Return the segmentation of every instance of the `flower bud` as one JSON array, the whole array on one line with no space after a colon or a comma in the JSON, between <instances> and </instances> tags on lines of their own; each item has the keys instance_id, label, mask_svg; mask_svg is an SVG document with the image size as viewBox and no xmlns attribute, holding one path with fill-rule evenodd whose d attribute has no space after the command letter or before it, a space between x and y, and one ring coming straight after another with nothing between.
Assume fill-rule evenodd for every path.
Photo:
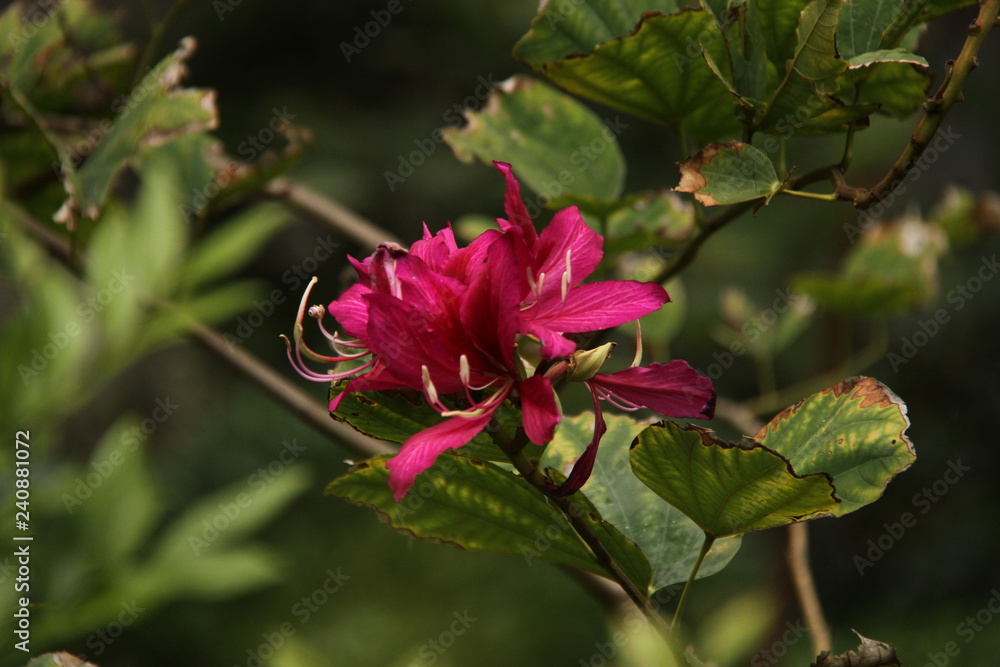
<instances>
[{"instance_id":1,"label":"flower bud","mask_svg":"<svg viewBox=\"0 0 1000 667\"><path fill-rule=\"evenodd\" d=\"M612 342L590 350L579 350L570 355L567 376L571 381L587 381L597 374L609 356L616 344Z\"/></svg>"}]
</instances>

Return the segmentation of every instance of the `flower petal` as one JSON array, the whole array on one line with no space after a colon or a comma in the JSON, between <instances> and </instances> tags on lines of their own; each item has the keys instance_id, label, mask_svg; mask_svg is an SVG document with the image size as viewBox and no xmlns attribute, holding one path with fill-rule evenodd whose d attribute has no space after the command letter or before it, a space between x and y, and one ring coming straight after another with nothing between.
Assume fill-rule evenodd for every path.
<instances>
[{"instance_id":1,"label":"flower petal","mask_svg":"<svg viewBox=\"0 0 1000 667\"><path fill-rule=\"evenodd\" d=\"M670 417L711 419L714 415L716 395L710 379L701 375L683 360L675 360L665 364L653 363L646 367L633 367L611 374L596 374L589 382L637 406L649 408L660 414Z\"/></svg>"},{"instance_id":2,"label":"flower petal","mask_svg":"<svg viewBox=\"0 0 1000 667\"><path fill-rule=\"evenodd\" d=\"M499 402L494 403L493 410L488 410L478 417L453 417L412 436L404 443L398 454L385 464L390 473L388 481L396 502L400 502L412 486L417 475L429 468L440 454L447 450L463 446L472 440L489 422Z\"/></svg>"},{"instance_id":3,"label":"flower petal","mask_svg":"<svg viewBox=\"0 0 1000 667\"><path fill-rule=\"evenodd\" d=\"M602 281L580 285L569 290L565 302L549 299L524 312L539 325L560 332L583 332L600 330L635 320L659 309L669 298L665 290L658 284L633 281Z\"/></svg>"},{"instance_id":4,"label":"flower petal","mask_svg":"<svg viewBox=\"0 0 1000 667\"><path fill-rule=\"evenodd\" d=\"M535 444L541 446L552 440L556 426L562 417L552 385L548 377L535 375L518 384L518 392L521 398L522 420L526 435Z\"/></svg>"},{"instance_id":5,"label":"flower petal","mask_svg":"<svg viewBox=\"0 0 1000 667\"><path fill-rule=\"evenodd\" d=\"M587 278L596 269L603 255L603 238L586 224L575 205L557 212L541 234L535 252L534 274L546 273L546 283L543 289L543 298L561 298L561 284L568 253L571 272L570 287L577 285Z\"/></svg>"},{"instance_id":6,"label":"flower petal","mask_svg":"<svg viewBox=\"0 0 1000 667\"><path fill-rule=\"evenodd\" d=\"M496 239L487 249L485 260L476 271L475 279L462 301L460 315L468 343L496 362L498 372L509 371L513 366L513 354L519 325L520 299L518 276L521 268L514 251L514 238L506 234Z\"/></svg>"},{"instance_id":7,"label":"flower petal","mask_svg":"<svg viewBox=\"0 0 1000 667\"><path fill-rule=\"evenodd\" d=\"M366 285L361 283L356 283L342 293L339 299L330 303L327 310L338 322L348 335L363 341L367 341L368 311L367 304L363 297L371 293L371 289Z\"/></svg>"},{"instance_id":8,"label":"flower petal","mask_svg":"<svg viewBox=\"0 0 1000 667\"><path fill-rule=\"evenodd\" d=\"M591 442L576 462L568 478L560 486L549 482L546 486L549 493L556 496L568 496L580 489L589 478L592 472L600 442L607 429L606 423L604 419L600 402L595 388L588 383L594 403L595 418L594 433Z\"/></svg>"},{"instance_id":9,"label":"flower petal","mask_svg":"<svg viewBox=\"0 0 1000 667\"><path fill-rule=\"evenodd\" d=\"M513 173L511 164L495 161L493 163L504 175L506 180L505 211L509 220L497 219L503 231L518 230L528 247L533 247L537 241L537 232L520 195L520 185Z\"/></svg>"}]
</instances>

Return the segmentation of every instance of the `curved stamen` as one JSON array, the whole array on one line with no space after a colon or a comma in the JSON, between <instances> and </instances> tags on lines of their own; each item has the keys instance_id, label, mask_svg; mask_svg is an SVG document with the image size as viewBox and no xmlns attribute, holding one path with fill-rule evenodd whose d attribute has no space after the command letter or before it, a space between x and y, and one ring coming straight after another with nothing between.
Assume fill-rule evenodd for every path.
<instances>
[{"instance_id":1,"label":"curved stamen","mask_svg":"<svg viewBox=\"0 0 1000 667\"><path fill-rule=\"evenodd\" d=\"M603 388L598 387L597 392L600 398L620 409L631 412L641 409L643 406L638 405L624 399L615 395L611 392Z\"/></svg>"}]
</instances>

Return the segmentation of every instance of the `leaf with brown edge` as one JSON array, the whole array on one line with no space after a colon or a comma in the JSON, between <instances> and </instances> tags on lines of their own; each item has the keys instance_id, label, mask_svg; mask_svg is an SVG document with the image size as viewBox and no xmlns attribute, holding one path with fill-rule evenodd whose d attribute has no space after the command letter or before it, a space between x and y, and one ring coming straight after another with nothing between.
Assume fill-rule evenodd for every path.
<instances>
[{"instance_id":1,"label":"leaf with brown edge","mask_svg":"<svg viewBox=\"0 0 1000 667\"><path fill-rule=\"evenodd\" d=\"M870 377L855 376L808 397L778 414L754 436L757 441L787 457L796 471L801 474L824 472L832 476L837 496L842 502L834 512L838 516L851 512L878 499L891 479L910 466L916 457L912 444L904 433L910 424L903 401L883 384Z\"/></svg>"},{"instance_id":2,"label":"leaf with brown edge","mask_svg":"<svg viewBox=\"0 0 1000 667\"><path fill-rule=\"evenodd\" d=\"M691 193L704 206L726 205L763 198L765 205L782 186L782 181L778 178L772 163L765 153L750 145L733 140L728 144L712 143L679 165L682 180L673 191Z\"/></svg>"},{"instance_id":3,"label":"leaf with brown edge","mask_svg":"<svg viewBox=\"0 0 1000 667\"><path fill-rule=\"evenodd\" d=\"M838 504L830 476L823 473L803 475L794 470L786 458L766 447L747 438L737 443L727 443L718 438L713 431L692 425L680 426L669 420L648 427L637 437L629 455L634 474L655 493L688 516L711 538L725 537L834 514Z\"/></svg>"}]
</instances>

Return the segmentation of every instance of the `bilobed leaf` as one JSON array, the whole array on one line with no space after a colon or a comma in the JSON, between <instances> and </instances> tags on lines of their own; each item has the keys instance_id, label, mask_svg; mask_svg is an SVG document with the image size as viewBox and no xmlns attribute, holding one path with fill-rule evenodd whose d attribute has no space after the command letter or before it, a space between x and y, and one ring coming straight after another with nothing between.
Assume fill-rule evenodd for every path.
<instances>
[{"instance_id":1,"label":"bilobed leaf","mask_svg":"<svg viewBox=\"0 0 1000 667\"><path fill-rule=\"evenodd\" d=\"M837 496L843 502L831 511L838 516L851 512L878 499L891 479L910 466L915 459L915 450L904 432L910 424L903 401L884 385L873 378L860 376L845 380L786 409L771 420L754 436L757 441L787 457L796 471L801 474L823 472L832 476Z\"/></svg>"},{"instance_id":2,"label":"bilobed leaf","mask_svg":"<svg viewBox=\"0 0 1000 667\"><path fill-rule=\"evenodd\" d=\"M589 55L565 58L544 64L542 73L565 90L645 119L681 128L699 143L706 143L737 131L739 127L734 114L731 95L711 71L702 56L702 48L718 63L727 63L724 41L709 12L688 10L669 15L647 15L633 34L599 44Z\"/></svg>"},{"instance_id":3,"label":"bilobed leaf","mask_svg":"<svg viewBox=\"0 0 1000 667\"><path fill-rule=\"evenodd\" d=\"M473 551L485 551L525 556L528 561L543 560L582 569L607 576L557 508L550 504L543 494L515 475L490 463L445 454L429 469L418 476L407 497L397 504L388 485L387 456L376 457L360 463L332 482L326 489L327 494L372 507L389 525L403 533L424 540L448 544Z\"/></svg>"},{"instance_id":4,"label":"bilobed leaf","mask_svg":"<svg viewBox=\"0 0 1000 667\"><path fill-rule=\"evenodd\" d=\"M95 663L88 662L83 659L66 652L58 652L56 653L47 653L31 659L25 667L98 667Z\"/></svg>"},{"instance_id":5,"label":"bilobed leaf","mask_svg":"<svg viewBox=\"0 0 1000 667\"><path fill-rule=\"evenodd\" d=\"M630 34L645 12L671 13L677 10L677 3L673 0L550 0L541 4L539 11L532 21L530 30L515 44L513 56L538 69L544 64L575 53L590 53L597 44Z\"/></svg>"},{"instance_id":6,"label":"bilobed leaf","mask_svg":"<svg viewBox=\"0 0 1000 667\"><path fill-rule=\"evenodd\" d=\"M582 490L604 519L641 548L652 567L651 590L657 590L688 578L705 539L702 531L679 510L671 506L638 480L631 471L629 463L629 445L646 426L624 415L604 414L608 429L598 451L592 475ZM593 435L594 416L591 411L572 417L564 417L552 442L547 446L540 463L542 467L568 472ZM698 573L699 578L714 574L726 566L740 548L739 536L716 541Z\"/></svg>"},{"instance_id":7,"label":"bilobed leaf","mask_svg":"<svg viewBox=\"0 0 1000 667\"><path fill-rule=\"evenodd\" d=\"M607 219L605 238L605 253L611 253L629 250L644 250L662 243L679 244L687 240L695 230L692 204L685 198L669 192L651 192L634 200L628 205L614 211ZM647 276L636 280L647 280L652 276Z\"/></svg>"},{"instance_id":8,"label":"bilobed leaf","mask_svg":"<svg viewBox=\"0 0 1000 667\"><path fill-rule=\"evenodd\" d=\"M733 140L728 144L711 144L684 162L680 164L681 180L675 191L691 193L705 206L723 205L763 198L769 200L782 185L768 156L754 146Z\"/></svg>"},{"instance_id":9,"label":"bilobed leaf","mask_svg":"<svg viewBox=\"0 0 1000 667\"><path fill-rule=\"evenodd\" d=\"M493 89L490 99L481 112L467 112L468 125L463 128L448 128L442 134L460 159L469 163L477 157L487 163L496 159L513 164L521 181L533 190L550 198L572 196L587 197L599 200L617 199L621 193L625 175L624 158L615 137L622 127L609 127L593 112L580 102L542 82L526 76L514 76Z\"/></svg>"},{"instance_id":10,"label":"bilobed leaf","mask_svg":"<svg viewBox=\"0 0 1000 667\"><path fill-rule=\"evenodd\" d=\"M712 431L692 425L681 427L669 420L649 427L640 433L631 451L631 466L637 477L658 495L690 517L707 535L713 538L759 530L826 515L833 513L838 504L830 476L821 473L802 476L794 471L788 460L776 452L749 439L733 444L723 442Z\"/></svg>"}]
</instances>

